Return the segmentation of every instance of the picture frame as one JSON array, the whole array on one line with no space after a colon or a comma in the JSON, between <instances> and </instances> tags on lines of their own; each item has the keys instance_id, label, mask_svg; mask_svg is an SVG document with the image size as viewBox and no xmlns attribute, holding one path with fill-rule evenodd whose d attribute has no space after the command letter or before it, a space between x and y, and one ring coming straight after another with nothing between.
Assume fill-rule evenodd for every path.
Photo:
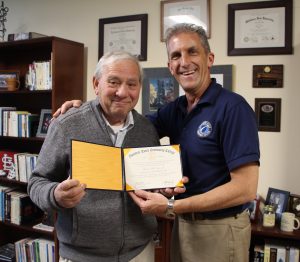
<instances>
[{"instance_id":1,"label":"picture frame","mask_svg":"<svg viewBox=\"0 0 300 262\"><path fill-rule=\"evenodd\" d=\"M19 81L19 79L20 71L16 70L0 70L0 90L7 90L8 86L7 83L7 79L9 78L13 78Z\"/></svg>"},{"instance_id":2,"label":"picture frame","mask_svg":"<svg viewBox=\"0 0 300 262\"><path fill-rule=\"evenodd\" d=\"M171 74L167 67L163 67L159 68L144 68L144 75L142 95L142 114L144 115L156 112L159 108L170 102L175 100L179 94L179 85L175 78Z\"/></svg>"},{"instance_id":3,"label":"picture frame","mask_svg":"<svg viewBox=\"0 0 300 262\"><path fill-rule=\"evenodd\" d=\"M281 98L255 98L255 112L257 120L258 128L259 131L280 132L281 120Z\"/></svg>"},{"instance_id":4,"label":"picture frame","mask_svg":"<svg viewBox=\"0 0 300 262\"><path fill-rule=\"evenodd\" d=\"M292 39L293 7L293 1L270 1L252 2L232 4L228 5L228 56L247 55L263 55L286 54L293 54Z\"/></svg>"},{"instance_id":5,"label":"picture frame","mask_svg":"<svg viewBox=\"0 0 300 262\"><path fill-rule=\"evenodd\" d=\"M260 203L260 198L258 195L253 201L252 200L249 208L250 216L250 220L254 222L258 221L259 215L260 209L259 211Z\"/></svg>"},{"instance_id":6,"label":"picture frame","mask_svg":"<svg viewBox=\"0 0 300 262\"><path fill-rule=\"evenodd\" d=\"M98 56L98 60L106 53L110 51L123 50L137 56L140 61L147 61L147 46L148 24L148 14L138 14L136 15L132 15L99 19L99 33Z\"/></svg>"},{"instance_id":7,"label":"picture frame","mask_svg":"<svg viewBox=\"0 0 300 262\"><path fill-rule=\"evenodd\" d=\"M294 194L290 194L289 201L289 206L288 211L295 214L295 215L299 220L300 218L300 195Z\"/></svg>"},{"instance_id":8,"label":"picture frame","mask_svg":"<svg viewBox=\"0 0 300 262\"><path fill-rule=\"evenodd\" d=\"M275 213L276 215L276 219L280 219L281 218L281 214L287 210L289 200L290 192L274 188L270 187L269 187L266 199L266 205L274 205L276 209Z\"/></svg>"},{"instance_id":9,"label":"picture frame","mask_svg":"<svg viewBox=\"0 0 300 262\"><path fill-rule=\"evenodd\" d=\"M216 78L217 82L223 86L223 88L230 90L232 90L233 80L232 76L233 70L233 65L213 65L210 72L211 74L211 78Z\"/></svg>"},{"instance_id":10,"label":"picture frame","mask_svg":"<svg viewBox=\"0 0 300 262\"><path fill-rule=\"evenodd\" d=\"M167 29L172 26L178 23L191 23L202 26L205 30L208 38L210 38L210 0L169 0L165 1L161 1L161 37L161 41L164 42L165 40L164 36ZM176 16L176 18L173 17Z\"/></svg>"},{"instance_id":11,"label":"picture frame","mask_svg":"<svg viewBox=\"0 0 300 262\"><path fill-rule=\"evenodd\" d=\"M48 128L50 124L52 117L52 110L50 109L42 109L40 115L39 123L37 132L36 137L45 138L47 134Z\"/></svg>"}]
</instances>

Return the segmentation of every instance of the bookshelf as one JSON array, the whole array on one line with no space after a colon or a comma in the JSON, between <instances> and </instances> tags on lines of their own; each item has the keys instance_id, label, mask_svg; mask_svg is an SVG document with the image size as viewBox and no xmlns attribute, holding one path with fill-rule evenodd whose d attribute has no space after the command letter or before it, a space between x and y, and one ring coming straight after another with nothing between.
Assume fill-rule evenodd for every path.
<instances>
[{"instance_id":1,"label":"bookshelf","mask_svg":"<svg viewBox=\"0 0 300 262\"><path fill-rule=\"evenodd\" d=\"M72 99L79 99L83 100L83 77L84 55L84 44L56 37L42 37L40 38L0 43L0 70L19 71L20 89L16 91L8 91L0 87L0 107L15 107L19 110L23 110L35 114L40 114L41 109L51 109L53 113L64 101ZM0 245L19 240L26 237L38 237L42 236L54 240L56 247L56 258L58 258L58 243L54 232L43 231L32 228L33 224L17 225L4 221L0 221ZM31 91L25 89L25 80L29 65L35 61L51 61L52 79L52 89ZM27 138L19 137L0 136L0 150L9 150L19 152L26 152L38 154L43 143L44 138L31 137ZM27 184L2 177L0 179L0 185L11 185L20 187L25 193Z\"/></svg>"},{"instance_id":2,"label":"bookshelf","mask_svg":"<svg viewBox=\"0 0 300 262\"><path fill-rule=\"evenodd\" d=\"M264 246L266 242L266 241L272 243L278 244L285 247L289 247L293 246L299 248L300 248L300 230L295 230L292 232L287 232L281 231L278 225L274 225L276 226L272 228L267 228L262 226L262 223L258 221L259 222L252 222L251 228L252 228L251 236L250 257L250 261L254 261L254 247L257 246Z\"/></svg>"}]
</instances>

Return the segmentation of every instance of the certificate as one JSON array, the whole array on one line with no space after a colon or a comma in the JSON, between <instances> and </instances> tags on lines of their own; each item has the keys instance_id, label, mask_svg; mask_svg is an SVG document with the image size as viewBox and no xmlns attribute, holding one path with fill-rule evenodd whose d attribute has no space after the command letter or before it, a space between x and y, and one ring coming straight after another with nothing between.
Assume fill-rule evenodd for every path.
<instances>
[{"instance_id":1,"label":"certificate","mask_svg":"<svg viewBox=\"0 0 300 262\"><path fill-rule=\"evenodd\" d=\"M99 41L98 58L100 59L105 53L119 50L126 51L132 54L137 56L140 61L147 61L147 38L148 14L139 14L137 15L124 16L105 18L99 19Z\"/></svg>"},{"instance_id":2,"label":"certificate","mask_svg":"<svg viewBox=\"0 0 300 262\"><path fill-rule=\"evenodd\" d=\"M76 179L85 184L91 189L100 189L109 190L128 191L140 189L153 189L182 186L182 170L179 145L162 146L152 147L126 148L119 148L73 140L71 141L71 175L72 179Z\"/></svg>"},{"instance_id":3,"label":"certificate","mask_svg":"<svg viewBox=\"0 0 300 262\"><path fill-rule=\"evenodd\" d=\"M236 11L235 36L235 48L249 48L256 47L254 48L273 47L285 47L285 40L284 36L285 26L284 20L285 16L285 7L278 7L276 8L267 8L248 10L242 10Z\"/></svg>"},{"instance_id":4,"label":"certificate","mask_svg":"<svg viewBox=\"0 0 300 262\"><path fill-rule=\"evenodd\" d=\"M130 21L132 22L127 22L108 24L104 24L104 37L106 41L104 43L104 53L111 51L124 50L134 55L139 56L141 49L141 41L139 41L141 38L141 21Z\"/></svg>"},{"instance_id":5,"label":"certificate","mask_svg":"<svg viewBox=\"0 0 300 262\"><path fill-rule=\"evenodd\" d=\"M283 54L292 54L293 52L292 38L293 12L293 1L261 1L257 2L228 4L228 55L260 55Z\"/></svg>"}]
</instances>

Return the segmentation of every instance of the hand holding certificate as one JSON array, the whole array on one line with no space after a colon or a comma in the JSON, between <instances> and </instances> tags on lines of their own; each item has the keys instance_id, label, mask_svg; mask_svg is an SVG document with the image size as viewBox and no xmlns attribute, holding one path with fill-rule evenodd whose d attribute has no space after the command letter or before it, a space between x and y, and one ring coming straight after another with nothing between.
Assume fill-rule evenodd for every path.
<instances>
[{"instance_id":1,"label":"hand holding certificate","mask_svg":"<svg viewBox=\"0 0 300 262\"><path fill-rule=\"evenodd\" d=\"M150 189L178 187L183 186L181 181L182 177L182 171L180 155L180 149L179 145L133 148L119 148L72 140L72 178L77 179L82 183L86 184L87 188L113 190L123 190L128 191L140 189Z\"/></svg>"}]
</instances>

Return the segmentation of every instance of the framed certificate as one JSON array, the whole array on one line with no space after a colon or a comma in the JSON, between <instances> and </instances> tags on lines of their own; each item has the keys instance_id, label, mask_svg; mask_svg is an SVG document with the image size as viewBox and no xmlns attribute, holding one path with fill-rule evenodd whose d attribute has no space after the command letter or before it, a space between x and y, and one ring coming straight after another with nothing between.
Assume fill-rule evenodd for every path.
<instances>
[{"instance_id":1,"label":"framed certificate","mask_svg":"<svg viewBox=\"0 0 300 262\"><path fill-rule=\"evenodd\" d=\"M168 0L166 1L161 1L161 41L163 42L165 38L164 36L167 29L172 26L178 23L190 23L202 26L205 30L209 39L210 35L210 0Z\"/></svg>"},{"instance_id":2,"label":"framed certificate","mask_svg":"<svg viewBox=\"0 0 300 262\"><path fill-rule=\"evenodd\" d=\"M292 26L293 16L292 7L293 1L265 1L261 2L256 2L233 4L228 5L228 56L241 55L260 55L283 54L293 54L292 41Z\"/></svg>"},{"instance_id":3,"label":"framed certificate","mask_svg":"<svg viewBox=\"0 0 300 262\"><path fill-rule=\"evenodd\" d=\"M126 51L132 54L137 56L140 61L147 61L147 38L148 14L140 14L138 15L125 16L99 19L99 40L98 59L100 59L105 52L121 50Z\"/></svg>"}]
</instances>

